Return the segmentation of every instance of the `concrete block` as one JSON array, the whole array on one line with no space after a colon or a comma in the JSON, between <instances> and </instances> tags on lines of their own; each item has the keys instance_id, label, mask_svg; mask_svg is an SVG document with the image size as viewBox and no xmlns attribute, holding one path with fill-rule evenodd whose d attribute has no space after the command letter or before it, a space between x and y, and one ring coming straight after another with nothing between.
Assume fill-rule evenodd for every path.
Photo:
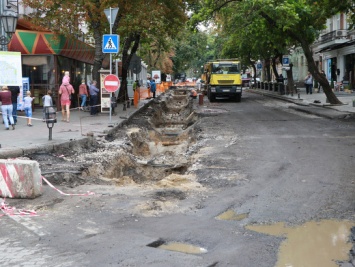
<instances>
[{"instance_id":1,"label":"concrete block","mask_svg":"<svg viewBox=\"0 0 355 267\"><path fill-rule=\"evenodd\" d=\"M5 160L0 160L0 197L17 198L34 198L41 195L42 191L42 182L41 173L38 161L13 159Z\"/></svg>"}]
</instances>

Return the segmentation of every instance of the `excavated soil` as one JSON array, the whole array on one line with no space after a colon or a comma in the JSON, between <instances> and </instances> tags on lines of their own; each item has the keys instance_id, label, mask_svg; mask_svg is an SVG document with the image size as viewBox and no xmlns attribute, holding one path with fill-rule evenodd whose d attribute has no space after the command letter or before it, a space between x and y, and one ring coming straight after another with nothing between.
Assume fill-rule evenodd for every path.
<instances>
[{"instance_id":1,"label":"excavated soil","mask_svg":"<svg viewBox=\"0 0 355 267\"><path fill-rule=\"evenodd\" d=\"M188 87L168 91L163 95L150 102L122 124L112 130L103 138L94 138L85 146L80 145L71 150L57 150L54 154L42 153L32 154L27 157L39 162L42 173L52 184L71 187L86 184L110 185L125 188L129 191L140 190L142 195L149 196L149 200L137 204L135 208L137 212L149 216L156 216L160 211L172 212L180 202L185 200L191 192L202 192L206 190L196 179L195 175L188 172L192 162L192 155L197 153L196 137L198 130L198 116L193 109L193 104Z\"/></svg>"}]
</instances>

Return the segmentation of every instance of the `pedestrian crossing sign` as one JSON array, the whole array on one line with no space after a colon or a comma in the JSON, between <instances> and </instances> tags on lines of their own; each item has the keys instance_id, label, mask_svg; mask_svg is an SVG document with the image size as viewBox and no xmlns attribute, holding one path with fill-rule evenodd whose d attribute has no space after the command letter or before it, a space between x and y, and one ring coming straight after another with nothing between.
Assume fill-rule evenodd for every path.
<instances>
[{"instance_id":1,"label":"pedestrian crossing sign","mask_svg":"<svg viewBox=\"0 0 355 267\"><path fill-rule=\"evenodd\" d=\"M118 53L119 51L119 35L107 34L105 35L103 35L102 52L105 53Z\"/></svg>"}]
</instances>

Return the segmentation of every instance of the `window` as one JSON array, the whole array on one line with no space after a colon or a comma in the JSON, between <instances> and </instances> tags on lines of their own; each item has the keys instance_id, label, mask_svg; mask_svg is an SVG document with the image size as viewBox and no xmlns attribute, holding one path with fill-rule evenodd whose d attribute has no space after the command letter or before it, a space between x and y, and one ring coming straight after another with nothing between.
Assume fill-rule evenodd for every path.
<instances>
[{"instance_id":1,"label":"window","mask_svg":"<svg viewBox=\"0 0 355 267\"><path fill-rule=\"evenodd\" d=\"M240 72L240 64L238 63L214 63L212 67L212 73L215 74L239 74Z\"/></svg>"}]
</instances>

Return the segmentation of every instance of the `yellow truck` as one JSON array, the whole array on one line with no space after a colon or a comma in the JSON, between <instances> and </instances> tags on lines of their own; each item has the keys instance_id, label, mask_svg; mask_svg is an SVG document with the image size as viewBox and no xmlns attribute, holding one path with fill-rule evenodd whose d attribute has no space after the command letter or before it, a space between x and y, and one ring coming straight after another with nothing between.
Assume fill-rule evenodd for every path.
<instances>
[{"instance_id":1,"label":"yellow truck","mask_svg":"<svg viewBox=\"0 0 355 267\"><path fill-rule=\"evenodd\" d=\"M233 99L237 102L241 102L242 90L241 65L240 61L234 60L227 60L219 59L221 60L216 60L206 63L204 66L205 81L208 99L212 102L216 101L216 97L228 97Z\"/></svg>"}]
</instances>

